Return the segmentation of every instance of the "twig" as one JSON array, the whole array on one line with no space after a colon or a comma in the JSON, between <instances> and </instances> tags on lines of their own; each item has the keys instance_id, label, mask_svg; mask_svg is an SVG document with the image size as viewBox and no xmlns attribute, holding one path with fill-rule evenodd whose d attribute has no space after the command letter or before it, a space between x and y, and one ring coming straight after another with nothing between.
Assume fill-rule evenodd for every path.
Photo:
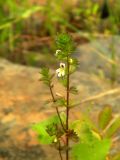
<instances>
[{"instance_id":1,"label":"twig","mask_svg":"<svg viewBox=\"0 0 120 160\"><path fill-rule=\"evenodd\" d=\"M103 97L107 96L118 93L120 92L120 88L114 88L116 89L109 90L105 92L103 92L94 96L92 96L83 100L82 101L77 103L70 107L75 107L81 104L86 103L88 102L97 100Z\"/></svg>"},{"instance_id":2,"label":"twig","mask_svg":"<svg viewBox=\"0 0 120 160\"><path fill-rule=\"evenodd\" d=\"M59 139L58 132L56 132L56 135L59 147L58 149L59 153L60 159L63 160L61 152L61 144ZM56 131L58 131L58 128L56 124Z\"/></svg>"},{"instance_id":3,"label":"twig","mask_svg":"<svg viewBox=\"0 0 120 160\"><path fill-rule=\"evenodd\" d=\"M98 51L97 49L91 47L90 49L93 51L96 51L92 53L95 53L108 62L112 64L118 65L118 63L116 61L109 58L105 56L103 56L105 55L100 52L102 51Z\"/></svg>"},{"instance_id":4,"label":"twig","mask_svg":"<svg viewBox=\"0 0 120 160\"><path fill-rule=\"evenodd\" d=\"M56 111L60 121L62 127L65 132L66 132L66 130L64 126L61 118L60 115L58 108L59 107L56 107Z\"/></svg>"},{"instance_id":5,"label":"twig","mask_svg":"<svg viewBox=\"0 0 120 160\"><path fill-rule=\"evenodd\" d=\"M67 101L66 114L66 148L67 146L66 153L66 160L69 160L69 149L68 151L69 145L69 137L67 133L68 133L69 127L69 56L67 56L67 93L66 97Z\"/></svg>"},{"instance_id":6,"label":"twig","mask_svg":"<svg viewBox=\"0 0 120 160\"><path fill-rule=\"evenodd\" d=\"M59 147L59 155L61 160L63 160L61 152L61 145L59 140L58 139Z\"/></svg>"},{"instance_id":7,"label":"twig","mask_svg":"<svg viewBox=\"0 0 120 160\"><path fill-rule=\"evenodd\" d=\"M60 121L62 127L65 132L66 132L66 130L63 123L59 112L58 107L55 107L56 109L57 114ZM49 85L50 91L52 98L53 102L55 103L56 102L52 89L51 85Z\"/></svg>"},{"instance_id":8,"label":"twig","mask_svg":"<svg viewBox=\"0 0 120 160\"><path fill-rule=\"evenodd\" d=\"M59 119L62 127L65 132L66 132L66 129L65 129L61 118L60 115L58 108L59 107L56 107L56 111ZM53 102L55 103L56 102L52 89L51 84L49 84L50 91L52 98ZM58 139L59 147L59 155L61 160L63 160L61 152L61 145L59 140Z\"/></svg>"},{"instance_id":9,"label":"twig","mask_svg":"<svg viewBox=\"0 0 120 160\"><path fill-rule=\"evenodd\" d=\"M115 95L113 94L120 93L120 88L114 88L116 89L109 90L105 92L100 93L94 96L91 96L85 99L84 99L81 101L77 103L70 106L70 108L72 108L82 104L85 103L92 101L95 101L106 96ZM66 111L64 110L66 109L62 109L62 110L59 111L61 112Z\"/></svg>"}]
</instances>

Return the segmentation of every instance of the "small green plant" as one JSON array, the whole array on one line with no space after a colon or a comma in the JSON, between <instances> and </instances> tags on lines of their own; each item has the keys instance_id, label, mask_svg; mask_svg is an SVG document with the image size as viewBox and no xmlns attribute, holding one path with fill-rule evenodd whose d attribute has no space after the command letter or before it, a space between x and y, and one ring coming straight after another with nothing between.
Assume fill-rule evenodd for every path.
<instances>
[{"instance_id":1,"label":"small green plant","mask_svg":"<svg viewBox=\"0 0 120 160\"><path fill-rule=\"evenodd\" d=\"M15 0L12 1L6 0L6 3L3 2L5 1L0 1L0 9L1 7L0 14L0 20L1 18L0 25L0 35L1 33L0 40L0 44L1 44L0 48L2 56L9 57L11 53L11 58L14 53L15 49L18 45L22 39L23 30L27 27L32 28L27 25L26 27L26 22L34 13L35 13L42 10L44 8L41 6L35 6L37 5L31 6L29 5L28 0L24 0L19 2ZM16 56L17 58L17 55Z\"/></svg>"},{"instance_id":2,"label":"small green plant","mask_svg":"<svg viewBox=\"0 0 120 160\"><path fill-rule=\"evenodd\" d=\"M113 117L111 109L109 106L105 106L99 115L98 121L98 125L96 127L95 123L90 120L90 118L83 114L78 120L73 121L70 117L70 112L77 104L71 98L71 94L77 94L78 90L77 90L76 86L71 85L71 75L77 70L78 64L78 60L74 56L74 51L75 47L72 38L67 34L58 34L56 40L57 48L55 56L58 61L60 61L60 67L56 70L56 74L52 73L48 68L42 68L40 73L41 75L40 81L43 81L45 85L49 88L51 99L50 103L52 108L56 109L56 114L49 118L39 123L32 125L32 129L38 134L38 139L41 144L49 144L53 146L58 150L59 156L61 160L65 159L68 160L72 159L73 160L116 160L118 159L111 158L109 154L110 154L110 149L112 145L112 140L111 136L113 136L120 127L120 116L115 119ZM64 86L65 91L65 95L57 94L57 96L55 95L54 88L53 78L55 75L60 83ZM61 111L61 108L64 108L64 111Z\"/></svg>"}]
</instances>

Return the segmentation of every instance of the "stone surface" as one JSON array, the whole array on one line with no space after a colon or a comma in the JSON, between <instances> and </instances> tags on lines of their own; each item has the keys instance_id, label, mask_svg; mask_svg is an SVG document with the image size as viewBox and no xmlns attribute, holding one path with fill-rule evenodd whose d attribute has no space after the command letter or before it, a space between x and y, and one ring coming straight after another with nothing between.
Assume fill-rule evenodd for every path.
<instances>
[{"instance_id":1,"label":"stone surface","mask_svg":"<svg viewBox=\"0 0 120 160\"><path fill-rule=\"evenodd\" d=\"M0 159L4 160L51 160L53 157L53 155L58 155L57 154L52 147L47 146L43 146L38 143L35 133L29 127L31 124L42 120L54 113L54 108L48 107L50 106L45 107L45 101L50 99L49 91L46 86L39 81L40 75L39 73L40 69L13 64L6 60L0 58L0 147ZM110 64L106 60L90 50L90 47L96 48L96 43L98 43L103 50L102 44L106 44L110 41L102 40L98 41L98 42L95 41L90 44L84 45L77 48L76 55L80 61L80 65L79 69L71 78L72 83L77 85L79 93L76 97L72 96L77 100L82 101L88 98L113 89L119 89L120 86L119 77L118 75L115 85L111 87L110 78L110 70L109 72ZM94 120L97 116L97 114L101 107L107 104L111 105L115 114L120 114L120 107L119 109L120 100L119 91L118 93L105 96L99 98L95 101L91 101L86 103L83 103L76 108L71 111L71 118L79 118L81 110L85 111L91 104L92 108L90 112ZM56 79L54 79L55 86L55 90L60 93L64 95L64 91ZM119 48L117 48L117 58L119 61ZM120 75L119 66L118 64L117 74ZM58 156L55 156L53 160L58 160ZM117 41L118 46L119 41ZM108 68L105 66L109 66ZM107 47L106 45L103 46ZM107 56L107 54L104 55Z\"/></svg>"}]
</instances>

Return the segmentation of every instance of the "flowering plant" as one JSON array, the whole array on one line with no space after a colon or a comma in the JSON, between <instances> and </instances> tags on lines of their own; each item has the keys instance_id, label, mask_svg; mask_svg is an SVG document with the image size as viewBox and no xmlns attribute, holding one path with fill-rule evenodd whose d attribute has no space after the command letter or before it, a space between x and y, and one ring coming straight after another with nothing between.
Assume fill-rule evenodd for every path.
<instances>
[{"instance_id":1,"label":"flowering plant","mask_svg":"<svg viewBox=\"0 0 120 160\"><path fill-rule=\"evenodd\" d=\"M76 105L71 102L71 94L77 94L78 91L76 87L71 85L71 75L77 70L78 66L78 61L74 56L74 51L75 47L72 38L67 34L59 34L56 39L57 49L55 55L56 59L60 62L60 68L56 69L56 73L56 77L60 83L64 86L65 91L65 95L61 95L60 93L55 94L54 89L53 78L55 74L52 74L48 68L42 68L40 73L41 75L41 79L44 83L49 88L51 97L52 105L56 110L56 114L46 120L39 123L33 125L32 127L35 132L37 132L40 143L45 144L49 144L55 147L58 151L60 159L63 160L64 155L66 155L65 158L67 160L73 159L74 160L118 160L120 157L118 159L114 159L115 155L114 157L110 157L109 152L112 142L111 138L120 126L120 117L115 118L112 116L111 107L109 106L105 106L99 115L97 127L89 118L85 116L81 116L79 120L74 120L74 121L70 119L70 113L71 109ZM61 107L64 108L64 111L61 111Z\"/></svg>"}]
</instances>

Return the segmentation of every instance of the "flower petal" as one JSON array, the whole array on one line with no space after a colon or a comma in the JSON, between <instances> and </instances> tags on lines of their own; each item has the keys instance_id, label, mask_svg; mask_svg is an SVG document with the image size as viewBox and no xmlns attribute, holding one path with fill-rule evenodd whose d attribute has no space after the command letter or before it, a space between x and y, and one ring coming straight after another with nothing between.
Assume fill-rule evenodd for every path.
<instances>
[{"instance_id":1,"label":"flower petal","mask_svg":"<svg viewBox=\"0 0 120 160\"><path fill-rule=\"evenodd\" d=\"M65 68L65 63L60 63L60 67L63 68Z\"/></svg>"},{"instance_id":2,"label":"flower petal","mask_svg":"<svg viewBox=\"0 0 120 160\"><path fill-rule=\"evenodd\" d=\"M60 68L56 70L57 75L59 73L60 73Z\"/></svg>"},{"instance_id":3,"label":"flower petal","mask_svg":"<svg viewBox=\"0 0 120 160\"><path fill-rule=\"evenodd\" d=\"M57 56L59 53L60 52L62 51L58 49L58 51L57 49L55 55Z\"/></svg>"}]
</instances>

